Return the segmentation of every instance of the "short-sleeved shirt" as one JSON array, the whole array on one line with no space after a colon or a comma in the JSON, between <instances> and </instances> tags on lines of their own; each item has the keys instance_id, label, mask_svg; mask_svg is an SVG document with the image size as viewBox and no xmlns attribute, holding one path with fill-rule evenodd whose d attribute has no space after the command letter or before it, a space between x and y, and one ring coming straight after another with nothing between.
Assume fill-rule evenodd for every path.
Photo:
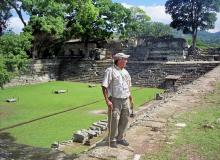
<instances>
[{"instance_id":1,"label":"short-sleeved shirt","mask_svg":"<svg viewBox=\"0 0 220 160\"><path fill-rule=\"evenodd\" d=\"M104 77L102 84L102 86L106 87L108 90L108 95L117 98L127 98L130 96L131 78L129 74L126 69L121 69L115 65L113 66L115 67L110 67L106 69Z\"/></svg>"}]
</instances>

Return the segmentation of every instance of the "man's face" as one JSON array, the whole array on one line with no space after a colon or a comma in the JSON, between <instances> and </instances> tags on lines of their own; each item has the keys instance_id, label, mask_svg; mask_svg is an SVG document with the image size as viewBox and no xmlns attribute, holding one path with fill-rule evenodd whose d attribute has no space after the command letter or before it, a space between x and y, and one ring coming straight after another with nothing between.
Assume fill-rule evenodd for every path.
<instances>
[{"instance_id":1,"label":"man's face","mask_svg":"<svg viewBox=\"0 0 220 160\"><path fill-rule=\"evenodd\" d=\"M121 59L119 59L117 65L118 63L118 67L122 69L123 68L125 67L127 63L127 59L123 58Z\"/></svg>"}]
</instances>

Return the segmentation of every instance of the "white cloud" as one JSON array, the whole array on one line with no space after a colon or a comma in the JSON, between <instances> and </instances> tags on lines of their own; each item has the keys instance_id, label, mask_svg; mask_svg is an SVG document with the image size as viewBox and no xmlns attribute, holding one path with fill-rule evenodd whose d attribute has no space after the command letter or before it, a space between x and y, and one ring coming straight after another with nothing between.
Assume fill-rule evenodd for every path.
<instances>
[{"instance_id":1,"label":"white cloud","mask_svg":"<svg viewBox=\"0 0 220 160\"><path fill-rule=\"evenodd\" d=\"M165 6L163 5L154 5L150 6L137 6L143 9L147 14L148 15L151 17L151 21L157 22L161 22L167 24L169 24L171 21L171 17L170 15L165 13ZM220 13L218 13L217 16L217 20L215 24L215 28L211 30L208 31L213 32L219 32L220 30ZM123 6L127 8L131 7L134 5L126 4L127 3L122 3Z\"/></svg>"},{"instance_id":2,"label":"white cloud","mask_svg":"<svg viewBox=\"0 0 220 160\"><path fill-rule=\"evenodd\" d=\"M151 17L151 21L157 22L161 22L167 24L169 24L171 21L171 17L170 15L165 13L165 6L159 5L157 6L138 6L142 9Z\"/></svg>"},{"instance_id":3,"label":"white cloud","mask_svg":"<svg viewBox=\"0 0 220 160\"><path fill-rule=\"evenodd\" d=\"M20 19L17 17L12 17L11 19L10 17L9 24L8 28L11 29L12 29L12 31L18 34L19 33L23 30L22 29L24 26Z\"/></svg>"},{"instance_id":4,"label":"white cloud","mask_svg":"<svg viewBox=\"0 0 220 160\"><path fill-rule=\"evenodd\" d=\"M167 24L169 24L171 21L171 17L170 15L165 13L165 6L161 5L155 5L151 6L137 6L144 10L147 14L148 15L151 17L151 21L157 22L161 22ZM127 8L129 8L133 6L133 5L128 4L124 3L122 3L123 6Z\"/></svg>"},{"instance_id":5,"label":"white cloud","mask_svg":"<svg viewBox=\"0 0 220 160\"><path fill-rule=\"evenodd\" d=\"M218 13L217 16L217 21L215 23L215 28L210 30L208 31L214 33L216 32L219 32L220 30L220 13Z\"/></svg>"}]
</instances>

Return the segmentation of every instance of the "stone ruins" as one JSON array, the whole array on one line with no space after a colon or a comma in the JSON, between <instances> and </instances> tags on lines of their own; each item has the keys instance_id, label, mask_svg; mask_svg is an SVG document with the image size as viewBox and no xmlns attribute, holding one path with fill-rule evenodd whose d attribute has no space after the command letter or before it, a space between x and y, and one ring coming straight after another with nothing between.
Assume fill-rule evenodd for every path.
<instances>
[{"instance_id":1,"label":"stone ruins","mask_svg":"<svg viewBox=\"0 0 220 160\"><path fill-rule=\"evenodd\" d=\"M77 41L68 41L66 49L63 54L64 58L61 57L57 58L49 59L33 60L29 67L28 71L25 75L21 75L12 80L11 82L5 85L5 87L9 86L22 85L45 82L54 80L75 81L85 82L100 83L103 77L104 71L106 68L112 65L111 54L118 52L124 52L131 55L131 56L127 65L127 69L132 77L132 84L135 86L142 86L166 88L166 89L180 86L191 82L220 64L219 59L220 55L218 50L214 50L212 55L210 53L208 57L195 55L193 60L192 55L188 55L188 48L185 39L168 37L156 38L148 37L145 38L123 42L117 41L110 41L108 45L104 44L104 48L96 48L97 46L92 41L89 47L89 51L99 50L99 57L95 58L90 54L88 58L79 58L79 56L85 52L85 45ZM207 52L211 52L210 48Z\"/></svg>"}]
</instances>

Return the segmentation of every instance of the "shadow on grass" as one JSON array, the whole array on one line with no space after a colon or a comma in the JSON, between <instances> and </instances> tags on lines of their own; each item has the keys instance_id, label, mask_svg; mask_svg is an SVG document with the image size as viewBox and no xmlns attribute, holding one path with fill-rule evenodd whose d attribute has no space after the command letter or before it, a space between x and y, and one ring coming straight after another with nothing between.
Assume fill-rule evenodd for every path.
<instances>
[{"instance_id":1,"label":"shadow on grass","mask_svg":"<svg viewBox=\"0 0 220 160\"><path fill-rule=\"evenodd\" d=\"M5 132L1 132L0 135L0 159L21 159L40 160L48 160L63 159L68 160L72 159L77 158L77 155L76 154L68 155L60 151L55 151L51 149L35 147L26 145L24 144L19 144L15 142L16 139L9 134L11 133Z\"/></svg>"}]
</instances>

